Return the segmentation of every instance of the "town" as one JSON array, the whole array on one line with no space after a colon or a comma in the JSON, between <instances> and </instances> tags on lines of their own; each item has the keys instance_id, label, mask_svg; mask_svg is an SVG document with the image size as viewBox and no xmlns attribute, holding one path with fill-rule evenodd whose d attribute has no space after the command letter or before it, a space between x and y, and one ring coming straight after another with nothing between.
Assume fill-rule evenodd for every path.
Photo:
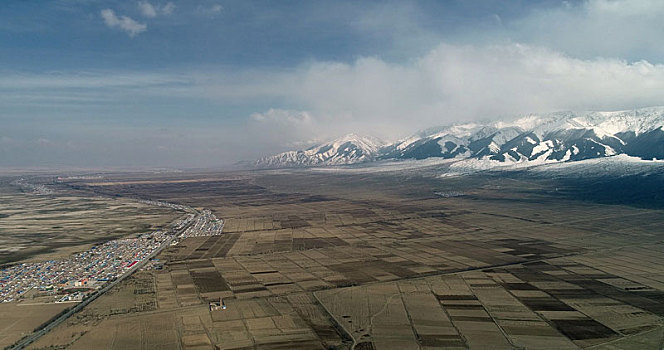
<instances>
[{"instance_id":1,"label":"town","mask_svg":"<svg viewBox=\"0 0 664 350\"><path fill-rule=\"evenodd\" d=\"M206 209L201 212L197 217L194 223L181 234L178 238L183 238L201 236L212 236L221 235L223 228L223 220L218 219L211 211ZM194 217L191 213L188 219L193 221Z\"/></svg>"},{"instance_id":2,"label":"town","mask_svg":"<svg viewBox=\"0 0 664 350\"><path fill-rule=\"evenodd\" d=\"M168 203L148 201L154 205L168 205L180 210L187 209L190 213L175 222L169 230L161 230L140 234L133 238L118 239L94 246L86 251L77 253L65 259L31 263L20 263L0 270L0 302L11 302L37 298L40 302L79 302L107 284L130 274L137 269L142 267L165 247L177 244L177 239L189 237L222 234L223 222L208 210L204 210L200 213L191 213L192 209Z\"/></svg>"}]
</instances>

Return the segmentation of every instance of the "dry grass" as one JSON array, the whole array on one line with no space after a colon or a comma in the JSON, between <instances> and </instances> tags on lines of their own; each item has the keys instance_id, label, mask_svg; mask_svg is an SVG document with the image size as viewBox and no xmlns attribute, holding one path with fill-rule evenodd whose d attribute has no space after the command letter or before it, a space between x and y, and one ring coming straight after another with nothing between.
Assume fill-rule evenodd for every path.
<instances>
[{"instance_id":1,"label":"dry grass","mask_svg":"<svg viewBox=\"0 0 664 350\"><path fill-rule=\"evenodd\" d=\"M65 257L75 252L84 250L97 243L138 233L146 232L168 225L182 214L167 208L151 206L126 199L117 199L69 194L65 191L58 191L50 195L41 195L29 192L23 192L15 186L0 183L0 264L21 261L29 261L55 259Z\"/></svg>"}]
</instances>

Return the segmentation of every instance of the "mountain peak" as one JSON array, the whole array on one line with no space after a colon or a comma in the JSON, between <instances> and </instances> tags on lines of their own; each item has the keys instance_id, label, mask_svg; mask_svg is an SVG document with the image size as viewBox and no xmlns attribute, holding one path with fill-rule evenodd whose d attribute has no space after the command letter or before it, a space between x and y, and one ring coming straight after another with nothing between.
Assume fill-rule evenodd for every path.
<instances>
[{"instance_id":1,"label":"mountain peak","mask_svg":"<svg viewBox=\"0 0 664 350\"><path fill-rule=\"evenodd\" d=\"M284 152L276 155L262 158L255 162L255 167L260 168L304 167L313 166L336 165L360 163L374 160L384 143L376 138L363 136L352 133L322 144L311 147L305 150Z\"/></svg>"},{"instance_id":2,"label":"mountain peak","mask_svg":"<svg viewBox=\"0 0 664 350\"><path fill-rule=\"evenodd\" d=\"M488 123L466 123L430 128L389 145L385 145L377 139L358 135L352 133L326 143L301 151L292 151L261 159L255 163L257 167L289 167L352 164L384 159L404 159L445 158L474 159L491 163L515 163L536 164L573 161L612 156L622 154L645 159L664 159L664 107L651 107L634 110L603 112L561 112L538 115L534 114Z\"/></svg>"}]
</instances>

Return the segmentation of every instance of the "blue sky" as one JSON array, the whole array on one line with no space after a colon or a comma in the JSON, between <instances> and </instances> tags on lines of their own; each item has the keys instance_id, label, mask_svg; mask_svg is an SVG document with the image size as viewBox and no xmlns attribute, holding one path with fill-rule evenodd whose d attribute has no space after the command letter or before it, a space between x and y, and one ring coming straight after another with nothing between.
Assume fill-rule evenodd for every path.
<instances>
[{"instance_id":1,"label":"blue sky","mask_svg":"<svg viewBox=\"0 0 664 350\"><path fill-rule=\"evenodd\" d=\"M196 67L203 65L290 67L306 60L348 61L358 57L378 55L391 60L408 59L414 55L413 49L422 51L446 37L453 41L460 41L467 31L476 31L478 26L490 30L496 26L496 16L509 20L523 15L529 7L544 8L555 6L558 1L475 1L419 2L395 1L391 2L323 1L160 1L12 1L4 2L2 14L3 48L8 54L2 62L14 68L30 70L98 68L155 69ZM130 41L121 29L109 30L102 19L101 12L108 8L118 16L126 16L147 27ZM146 18L140 7L146 2L156 9L173 3L169 12ZM422 47L400 47L397 36L408 36L409 41L421 41ZM43 59L46 54L52 59Z\"/></svg>"},{"instance_id":2,"label":"blue sky","mask_svg":"<svg viewBox=\"0 0 664 350\"><path fill-rule=\"evenodd\" d=\"M663 2L651 0L521 1L203 1L5 1L0 8L0 167L97 167L101 166L218 167L354 132L393 140L433 125L522 114L572 109L612 110L664 104Z\"/></svg>"}]
</instances>

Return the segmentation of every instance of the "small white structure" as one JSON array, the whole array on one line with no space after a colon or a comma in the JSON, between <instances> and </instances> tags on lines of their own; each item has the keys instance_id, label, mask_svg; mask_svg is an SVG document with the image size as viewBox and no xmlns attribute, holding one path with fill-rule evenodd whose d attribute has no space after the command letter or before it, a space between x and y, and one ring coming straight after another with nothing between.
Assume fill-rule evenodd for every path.
<instances>
[{"instance_id":1,"label":"small white structure","mask_svg":"<svg viewBox=\"0 0 664 350\"><path fill-rule=\"evenodd\" d=\"M220 296L219 301L213 301L209 303L209 307L210 311L223 310L227 309L225 303L221 297Z\"/></svg>"}]
</instances>

